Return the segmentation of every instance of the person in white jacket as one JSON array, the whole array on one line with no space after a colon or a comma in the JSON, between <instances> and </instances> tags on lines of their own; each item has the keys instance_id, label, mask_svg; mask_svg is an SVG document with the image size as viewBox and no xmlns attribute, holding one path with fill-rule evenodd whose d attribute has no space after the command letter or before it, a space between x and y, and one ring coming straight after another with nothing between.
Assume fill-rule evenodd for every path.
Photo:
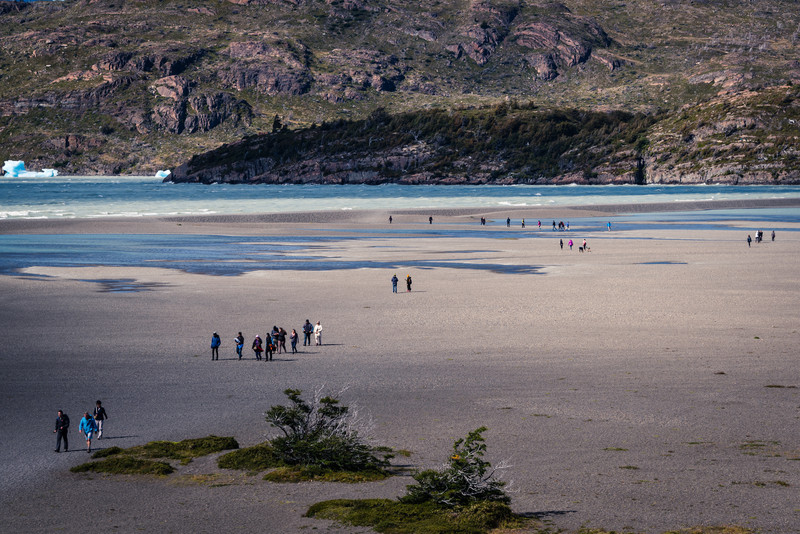
<instances>
[{"instance_id":1,"label":"person in white jacket","mask_svg":"<svg viewBox=\"0 0 800 534\"><path fill-rule=\"evenodd\" d=\"M322 344L321 341L322 327L320 322L318 321L314 327L313 329L313 333L315 338L315 344L318 346Z\"/></svg>"}]
</instances>

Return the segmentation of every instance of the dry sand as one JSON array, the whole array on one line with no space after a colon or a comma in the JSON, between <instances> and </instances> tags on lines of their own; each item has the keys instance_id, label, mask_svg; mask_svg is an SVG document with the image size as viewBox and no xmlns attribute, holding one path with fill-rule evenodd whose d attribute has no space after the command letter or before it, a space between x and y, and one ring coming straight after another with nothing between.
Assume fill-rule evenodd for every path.
<instances>
[{"instance_id":1,"label":"dry sand","mask_svg":"<svg viewBox=\"0 0 800 534\"><path fill-rule=\"evenodd\" d=\"M608 214L611 207L546 212L455 210L436 212L433 227L444 230L478 229L477 217L529 217L529 227L512 238L489 238L506 227L481 227L487 237L420 236L429 212L394 213L396 234L314 244L314 256L403 263L425 260L531 267L525 275L470 268L397 268L398 277L413 276L413 292L391 293L391 269L320 271L258 271L234 277L207 276L153 268L27 268L27 276L0 276L0 335L3 339L0 480L3 532L95 531L100 532L300 532L312 529L351 532L370 531L302 517L309 504L328 498L397 497L412 480L406 476L369 484L271 484L258 477L219 471L212 459L198 460L166 479L74 475L68 468L88 459L76 428L82 412L102 398L111 418L98 448L213 435L234 435L243 446L259 443L269 432L263 412L283 400L284 388L346 390L340 398L372 414L376 443L413 452L404 462L419 469L440 465L455 440L484 425L490 462L510 461L514 511L536 515L558 529L591 527L652 533L700 525L736 525L773 533L800 533L800 371L797 364L800 341L800 232L779 232L777 240L747 247L744 237L760 224L737 219L734 228L638 229L633 231L537 233L530 221ZM0 233L191 233L233 235L324 235L386 227L386 212L129 220L1 221ZM234 359L232 339L240 329L248 340L274 325L299 329L306 318L324 324L323 347L302 347L298 355L280 355L270 363ZM71 451L55 455L52 425L59 407L72 418ZM114 293L84 279L126 279L155 284L149 291ZM590 253L558 249L558 238L590 241ZM208 343L213 330L223 337L222 360L212 363Z\"/></svg>"}]
</instances>

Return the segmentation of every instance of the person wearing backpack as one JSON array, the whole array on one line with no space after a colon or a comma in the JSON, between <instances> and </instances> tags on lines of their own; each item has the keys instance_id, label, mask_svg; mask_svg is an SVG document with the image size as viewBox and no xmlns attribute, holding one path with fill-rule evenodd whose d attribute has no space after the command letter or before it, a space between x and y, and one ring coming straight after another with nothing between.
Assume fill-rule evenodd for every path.
<instances>
[{"instance_id":1,"label":"person wearing backpack","mask_svg":"<svg viewBox=\"0 0 800 534\"><path fill-rule=\"evenodd\" d=\"M261 353L263 350L262 341L259 335L256 335L252 345L252 349L255 354L256 360L261 360Z\"/></svg>"}]
</instances>

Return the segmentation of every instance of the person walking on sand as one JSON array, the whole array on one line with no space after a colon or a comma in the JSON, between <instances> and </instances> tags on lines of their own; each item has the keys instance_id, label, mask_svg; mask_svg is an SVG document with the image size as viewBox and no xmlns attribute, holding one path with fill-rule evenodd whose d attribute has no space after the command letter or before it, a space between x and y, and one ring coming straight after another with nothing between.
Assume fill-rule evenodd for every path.
<instances>
[{"instance_id":1,"label":"person walking on sand","mask_svg":"<svg viewBox=\"0 0 800 534\"><path fill-rule=\"evenodd\" d=\"M587 242L585 238L584 237L582 246L584 251L588 251L587 246Z\"/></svg>"},{"instance_id":2,"label":"person walking on sand","mask_svg":"<svg viewBox=\"0 0 800 534\"><path fill-rule=\"evenodd\" d=\"M525 220L524 217L521 221L521 228L525 229Z\"/></svg>"},{"instance_id":3,"label":"person walking on sand","mask_svg":"<svg viewBox=\"0 0 800 534\"><path fill-rule=\"evenodd\" d=\"M399 280L396 275L395 273L391 279L392 285L392 289L393 293L397 293L397 285Z\"/></svg>"},{"instance_id":4,"label":"person walking on sand","mask_svg":"<svg viewBox=\"0 0 800 534\"><path fill-rule=\"evenodd\" d=\"M538 220L538 230L541 230L541 220Z\"/></svg>"},{"instance_id":5,"label":"person walking on sand","mask_svg":"<svg viewBox=\"0 0 800 534\"><path fill-rule=\"evenodd\" d=\"M286 342L287 332L281 327L279 330L278 335L279 347L279 352L280 354L282 348L283 353L287 353L288 352L286 348Z\"/></svg>"},{"instance_id":6,"label":"person walking on sand","mask_svg":"<svg viewBox=\"0 0 800 534\"><path fill-rule=\"evenodd\" d=\"M259 335L256 335L254 340L252 344L252 349L255 354L256 360L261 360L261 354L263 351L262 341Z\"/></svg>"},{"instance_id":7,"label":"person walking on sand","mask_svg":"<svg viewBox=\"0 0 800 534\"><path fill-rule=\"evenodd\" d=\"M91 445L92 439L94 435L97 431L97 427L96 423L92 417L88 412L85 412L83 417L80 422L79 427L79 432L85 435L87 446L87 453L91 453Z\"/></svg>"},{"instance_id":8,"label":"person walking on sand","mask_svg":"<svg viewBox=\"0 0 800 534\"><path fill-rule=\"evenodd\" d=\"M776 235L774 229L771 233L771 241L773 241L774 243Z\"/></svg>"},{"instance_id":9,"label":"person walking on sand","mask_svg":"<svg viewBox=\"0 0 800 534\"><path fill-rule=\"evenodd\" d=\"M211 345L212 357L212 361L219 359L219 348L221 344L221 339L217 332L212 333Z\"/></svg>"},{"instance_id":10,"label":"person walking on sand","mask_svg":"<svg viewBox=\"0 0 800 534\"><path fill-rule=\"evenodd\" d=\"M510 228L511 224L511 220L510 217L508 217L506 222L507 224L507 228Z\"/></svg>"},{"instance_id":11,"label":"person walking on sand","mask_svg":"<svg viewBox=\"0 0 800 534\"><path fill-rule=\"evenodd\" d=\"M751 246L751 244L752 240L751 235L748 234L747 239L747 241L746 239L749 249Z\"/></svg>"},{"instance_id":12,"label":"person walking on sand","mask_svg":"<svg viewBox=\"0 0 800 534\"><path fill-rule=\"evenodd\" d=\"M303 327L304 337L304 341L303 346L311 345L311 335L313 330L313 326L308 319L307 319Z\"/></svg>"},{"instance_id":13,"label":"person walking on sand","mask_svg":"<svg viewBox=\"0 0 800 534\"><path fill-rule=\"evenodd\" d=\"M276 348L277 339L273 337L270 333L267 333L265 337L264 344L264 361L270 361L273 359L273 355Z\"/></svg>"},{"instance_id":14,"label":"person walking on sand","mask_svg":"<svg viewBox=\"0 0 800 534\"><path fill-rule=\"evenodd\" d=\"M570 239L569 238L568 245L570 249L571 251L573 246L573 241L574 240Z\"/></svg>"},{"instance_id":15,"label":"person walking on sand","mask_svg":"<svg viewBox=\"0 0 800 534\"><path fill-rule=\"evenodd\" d=\"M290 335L290 340L292 351L293 354L297 353L297 347L298 337L299 337L295 329L292 329L292 331Z\"/></svg>"},{"instance_id":16,"label":"person walking on sand","mask_svg":"<svg viewBox=\"0 0 800 534\"><path fill-rule=\"evenodd\" d=\"M611 231L611 222L609 222L611 221L607 222L607 231Z\"/></svg>"},{"instance_id":17,"label":"person walking on sand","mask_svg":"<svg viewBox=\"0 0 800 534\"><path fill-rule=\"evenodd\" d=\"M406 277L407 292L409 292L411 291L412 281L410 274Z\"/></svg>"},{"instance_id":18,"label":"person walking on sand","mask_svg":"<svg viewBox=\"0 0 800 534\"><path fill-rule=\"evenodd\" d=\"M57 439L55 452L60 452L62 439L63 439L65 452L68 452L69 448L68 441L68 432L70 424L69 416L61 410L58 410L57 414L57 418L55 422L55 427L54 431L57 435Z\"/></svg>"},{"instance_id":19,"label":"person walking on sand","mask_svg":"<svg viewBox=\"0 0 800 534\"><path fill-rule=\"evenodd\" d=\"M103 434L104 421L108 419L108 415L100 400L97 400L93 415L97 428L97 439L101 439Z\"/></svg>"},{"instance_id":20,"label":"person walking on sand","mask_svg":"<svg viewBox=\"0 0 800 534\"><path fill-rule=\"evenodd\" d=\"M242 353L244 342L244 338L241 331L240 331L235 339L236 349L236 354L238 355L238 359L241 360L242 358Z\"/></svg>"},{"instance_id":21,"label":"person walking on sand","mask_svg":"<svg viewBox=\"0 0 800 534\"><path fill-rule=\"evenodd\" d=\"M431 216L429 216L429 224L432 224L433 217Z\"/></svg>"},{"instance_id":22,"label":"person walking on sand","mask_svg":"<svg viewBox=\"0 0 800 534\"><path fill-rule=\"evenodd\" d=\"M322 331L322 327L320 322L319 320L313 328L313 331L315 339L315 344L318 346L322 345L321 339Z\"/></svg>"},{"instance_id":23,"label":"person walking on sand","mask_svg":"<svg viewBox=\"0 0 800 534\"><path fill-rule=\"evenodd\" d=\"M391 215L390 215L388 220L390 225L391 224L392 224L393 219Z\"/></svg>"},{"instance_id":24,"label":"person walking on sand","mask_svg":"<svg viewBox=\"0 0 800 534\"><path fill-rule=\"evenodd\" d=\"M563 239L560 239L559 245L560 243L560 249L563 250L564 242L563 244Z\"/></svg>"}]
</instances>

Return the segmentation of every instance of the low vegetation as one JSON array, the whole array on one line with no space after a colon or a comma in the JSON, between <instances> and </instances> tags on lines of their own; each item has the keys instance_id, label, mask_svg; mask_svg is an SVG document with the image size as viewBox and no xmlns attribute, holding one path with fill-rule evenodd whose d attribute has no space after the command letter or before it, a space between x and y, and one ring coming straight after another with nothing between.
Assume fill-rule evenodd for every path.
<instances>
[{"instance_id":1,"label":"low vegetation","mask_svg":"<svg viewBox=\"0 0 800 534\"><path fill-rule=\"evenodd\" d=\"M92 456L95 461L81 464L70 469L74 472L85 472L90 471L117 474L147 474L166 475L171 473L175 470L169 463L155 460L160 459L178 460L185 465L195 458L231 449L238 449L239 445L233 437L221 437L212 435L202 438L187 439L179 442L161 441L150 442L144 445L124 449L116 446L96 451Z\"/></svg>"},{"instance_id":2,"label":"low vegetation","mask_svg":"<svg viewBox=\"0 0 800 534\"><path fill-rule=\"evenodd\" d=\"M136 474L165 476L174 472L174 468L169 464L165 462L137 458L130 456L123 455L119 456L112 456L98 461L85 463L73 467L69 470L76 473L89 472L95 472L113 474Z\"/></svg>"},{"instance_id":3,"label":"low vegetation","mask_svg":"<svg viewBox=\"0 0 800 534\"><path fill-rule=\"evenodd\" d=\"M388 476L390 453L376 450L366 443L363 433L367 426L358 414L332 396L322 396L319 390L310 403L301 397L302 391L297 389L284 390L290 404L272 406L266 415L266 421L283 433L265 443L226 454L219 458L218 465L223 468L256 472L276 468L264 478L276 482L294 482L306 480L318 480L348 482L362 482L382 479Z\"/></svg>"},{"instance_id":4,"label":"low vegetation","mask_svg":"<svg viewBox=\"0 0 800 534\"><path fill-rule=\"evenodd\" d=\"M526 519L513 513L508 505L511 499L503 489L505 483L498 478L490 463L483 459L486 448L482 434L487 428L481 427L469 433L466 438L457 440L445 465L437 470L424 470L414 475L415 484L407 486L407 494L396 501L384 499L352 500L333 500L317 503L308 509L306 516L332 519L357 526L368 526L379 532L404 533L483 533L496 528L514 528L522 525Z\"/></svg>"}]
</instances>

